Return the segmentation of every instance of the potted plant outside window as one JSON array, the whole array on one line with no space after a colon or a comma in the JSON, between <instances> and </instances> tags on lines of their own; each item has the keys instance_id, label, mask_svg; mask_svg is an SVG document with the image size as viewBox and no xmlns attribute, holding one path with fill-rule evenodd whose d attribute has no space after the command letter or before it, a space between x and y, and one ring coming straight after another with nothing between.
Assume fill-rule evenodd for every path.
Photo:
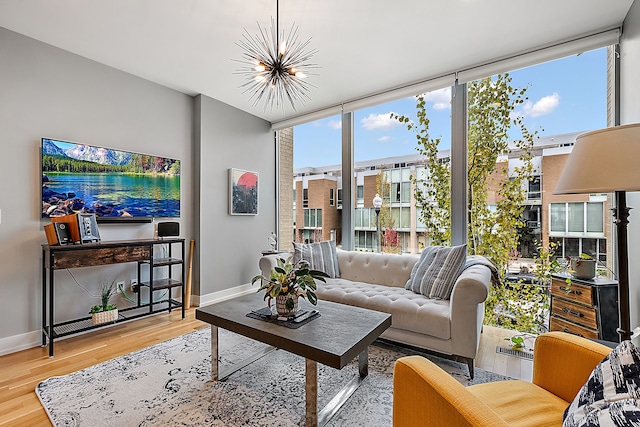
<instances>
[{"instance_id":1,"label":"potted plant outside window","mask_svg":"<svg viewBox=\"0 0 640 427\"><path fill-rule=\"evenodd\" d=\"M588 280L593 279L596 275L596 269L597 261L592 257L586 253L582 253L579 257L574 258L570 258L570 262L571 274L574 278Z\"/></svg>"}]
</instances>

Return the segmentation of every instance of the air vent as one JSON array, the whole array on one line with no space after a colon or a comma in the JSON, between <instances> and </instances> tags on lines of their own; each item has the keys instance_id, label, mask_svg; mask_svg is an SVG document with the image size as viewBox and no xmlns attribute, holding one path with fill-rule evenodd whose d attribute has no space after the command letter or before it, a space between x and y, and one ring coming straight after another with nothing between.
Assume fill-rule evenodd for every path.
<instances>
[{"instance_id":1,"label":"air vent","mask_svg":"<svg viewBox=\"0 0 640 427\"><path fill-rule=\"evenodd\" d=\"M511 348L498 346L496 348L496 353L501 354L518 357L524 359L533 360L533 353L525 351L519 350L515 350Z\"/></svg>"}]
</instances>

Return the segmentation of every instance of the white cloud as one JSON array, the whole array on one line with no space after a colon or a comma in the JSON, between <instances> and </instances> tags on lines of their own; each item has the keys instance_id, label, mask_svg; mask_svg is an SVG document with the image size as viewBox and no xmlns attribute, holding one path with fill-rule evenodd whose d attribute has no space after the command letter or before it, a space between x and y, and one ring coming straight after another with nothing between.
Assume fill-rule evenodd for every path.
<instances>
[{"instance_id":1,"label":"white cloud","mask_svg":"<svg viewBox=\"0 0 640 427\"><path fill-rule=\"evenodd\" d=\"M391 118L392 112L388 113L378 114L371 114L367 117L363 118L361 121L363 128L370 131L377 130L386 129L390 129L400 124L397 119Z\"/></svg>"},{"instance_id":2,"label":"white cloud","mask_svg":"<svg viewBox=\"0 0 640 427\"><path fill-rule=\"evenodd\" d=\"M384 142L391 140L391 137L389 136L383 136L377 139L379 140L377 141Z\"/></svg>"},{"instance_id":3,"label":"white cloud","mask_svg":"<svg viewBox=\"0 0 640 427\"><path fill-rule=\"evenodd\" d=\"M327 124L328 127L335 130L340 130L341 128L341 120L330 120Z\"/></svg>"},{"instance_id":4,"label":"white cloud","mask_svg":"<svg viewBox=\"0 0 640 427\"><path fill-rule=\"evenodd\" d=\"M554 92L552 95L546 96L538 100L534 105L530 102L526 102L523 107L524 115L532 117L536 117L545 115L549 114L554 111L559 104L560 98L558 93Z\"/></svg>"},{"instance_id":5,"label":"white cloud","mask_svg":"<svg viewBox=\"0 0 640 427\"><path fill-rule=\"evenodd\" d=\"M425 101L433 103L433 108L436 110L451 109L451 87L441 89L437 90L426 93L424 96Z\"/></svg>"}]
</instances>

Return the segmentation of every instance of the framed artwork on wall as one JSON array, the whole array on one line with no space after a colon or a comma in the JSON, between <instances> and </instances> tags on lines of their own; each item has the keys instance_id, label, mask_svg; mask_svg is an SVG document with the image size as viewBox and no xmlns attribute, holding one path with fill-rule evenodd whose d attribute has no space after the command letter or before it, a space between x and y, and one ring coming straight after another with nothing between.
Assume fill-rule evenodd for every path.
<instances>
[{"instance_id":1,"label":"framed artwork on wall","mask_svg":"<svg viewBox=\"0 0 640 427\"><path fill-rule=\"evenodd\" d=\"M229 171L229 215L258 215L258 173L239 169L231 168Z\"/></svg>"}]
</instances>

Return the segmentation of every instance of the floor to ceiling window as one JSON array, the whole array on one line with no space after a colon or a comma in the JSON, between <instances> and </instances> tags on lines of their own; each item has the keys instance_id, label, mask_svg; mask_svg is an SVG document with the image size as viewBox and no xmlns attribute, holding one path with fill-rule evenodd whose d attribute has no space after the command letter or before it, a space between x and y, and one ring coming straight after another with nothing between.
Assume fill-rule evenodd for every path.
<instances>
[{"instance_id":1,"label":"floor to ceiling window","mask_svg":"<svg viewBox=\"0 0 640 427\"><path fill-rule=\"evenodd\" d=\"M553 196L554 188L578 135L583 132L608 126L613 116L608 99L611 77L611 53L606 47L560 59L473 80L395 101L354 110L350 113L295 127L295 171L292 175L295 189L293 240L309 242L330 239L340 240L347 232L354 238L348 243L355 250L417 253L426 245L449 245L454 241L466 241L470 252L487 256L496 264L504 277L533 270L539 248L555 248L555 257L576 256L585 252L604 263L611 263L611 196L606 194ZM487 300L485 317L492 325L497 311L509 318L509 327L535 332L545 321L548 303L534 291L535 304L523 304L520 296L499 295L495 291L491 301ZM353 144L353 176L345 179L341 157L344 144ZM354 140L349 139L349 132L341 133L340 117L350 117ZM342 216L353 214L352 230L341 230ZM343 205L341 191L350 185L351 202ZM382 199L382 206L377 213L373 202L377 193ZM466 98L452 96L452 90L465 90Z\"/></svg>"}]
</instances>

